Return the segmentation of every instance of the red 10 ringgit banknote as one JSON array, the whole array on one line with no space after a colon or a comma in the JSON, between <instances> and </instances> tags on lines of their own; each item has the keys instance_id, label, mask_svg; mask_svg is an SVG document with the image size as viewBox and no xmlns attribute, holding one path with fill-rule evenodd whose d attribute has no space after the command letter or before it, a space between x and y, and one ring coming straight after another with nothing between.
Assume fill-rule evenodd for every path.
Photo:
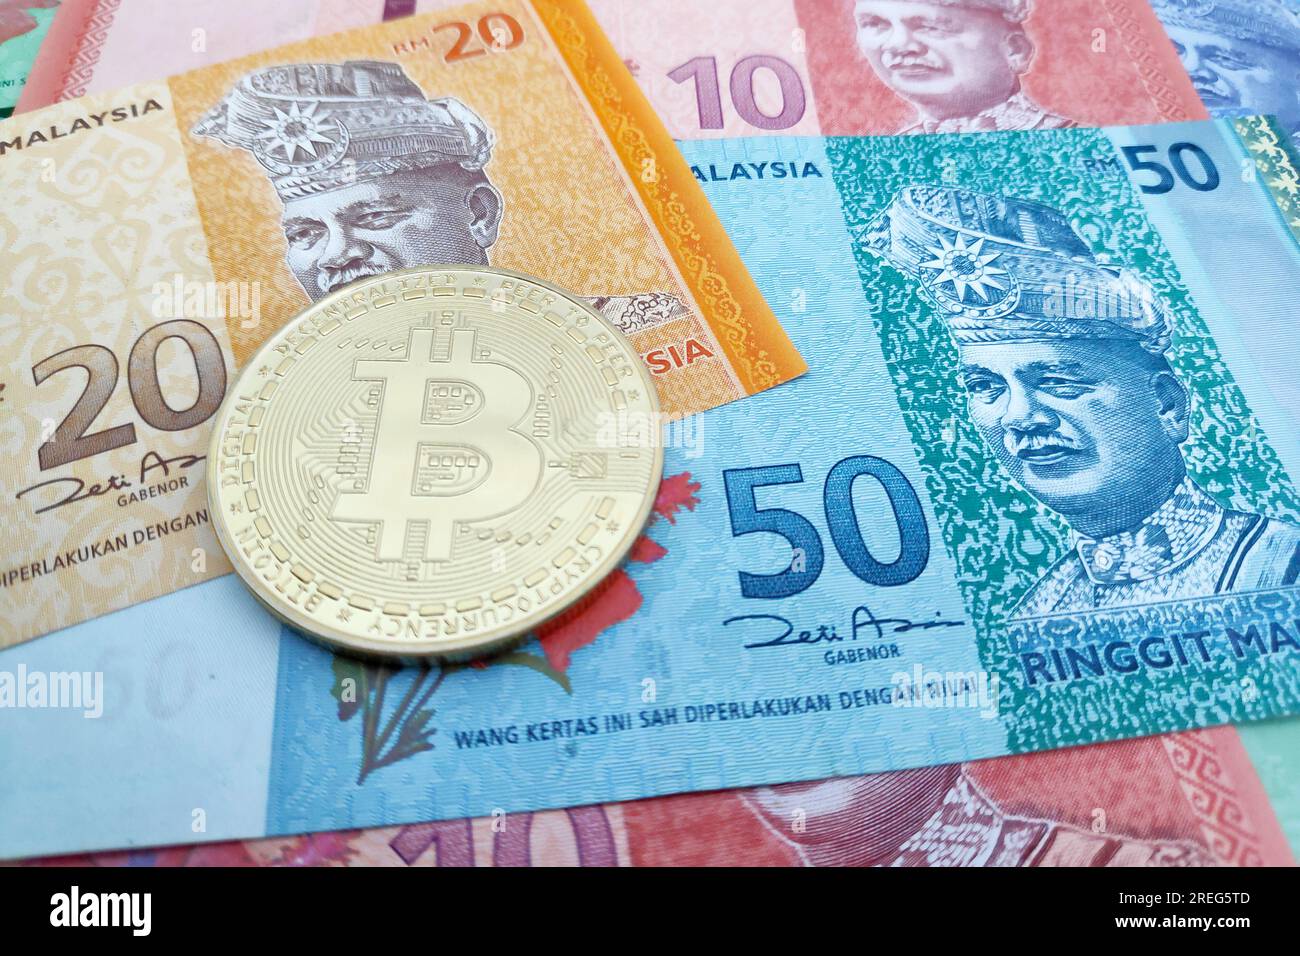
<instances>
[{"instance_id":1,"label":"red 10 ringgit banknote","mask_svg":"<svg viewBox=\"0 0 1300 956\"><path fill-rule=\"evenodd\" d=\"M1295 863L1258 778L1234 730L1226 727L983 761L813 782L422 824L46 859L40 865L216 865L277 866L338 865L693 865L1118 866L1289 865Z\"/></svg>"},{"instance_id":2,"label":"red 10 ringgit banknote","mask_svg":"<svg viewBox=\"0 0 1300 956\"><path fill-rule=\"evenodd\" d=\"M914 0L746 0L742 3L698 3L693 0L591 0L588 4L673 136L683 139L757 135L861 135L1133 124L1203 119L1207 114L1148 0L971 0L937 3ZM268 6L244 0L173 0L165 5L128 3L121 0L64 0L31 71L18 106L19 112L232 59L275 45L408 14L454 8L461 0L288 0Z\"/></svg>"}]
</instances>

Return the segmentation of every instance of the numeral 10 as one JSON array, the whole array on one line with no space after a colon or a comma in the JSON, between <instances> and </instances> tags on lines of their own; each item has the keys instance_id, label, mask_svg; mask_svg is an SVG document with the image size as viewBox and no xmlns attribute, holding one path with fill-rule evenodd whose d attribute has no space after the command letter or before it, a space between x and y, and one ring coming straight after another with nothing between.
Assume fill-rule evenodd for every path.
<instances>
[{"instance_id":1,"label":"numeral 10","mask_svg":"<svg viewBox=\"0 0 1300 956\"><path fill-rule=\"evenodd\" d=\"M729 80L730 97L736 112L750 125L766 130L784 130L796 125L803 116L806 108L806 96L802 80L796 68L780 57L765 54L747 56L736 63L731 72ZM700 129L724 129L724 122L717 60L712 56L701 56L692 59L672 70L666 75L677 84L694 79ZM774 115L763 113L758 106L755 97L755 74L760 70L768 70L777 77L783 102L780 111Z\"/></svg>"}]
</instances>

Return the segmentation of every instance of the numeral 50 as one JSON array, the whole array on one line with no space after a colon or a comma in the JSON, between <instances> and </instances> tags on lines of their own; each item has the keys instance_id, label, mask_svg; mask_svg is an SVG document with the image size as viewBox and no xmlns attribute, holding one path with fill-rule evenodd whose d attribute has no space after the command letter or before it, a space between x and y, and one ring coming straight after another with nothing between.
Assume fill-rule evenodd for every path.
<instances>
[{"instance_id":1,"label":"numeral 50","mask_svg":"<svg viewBox=\"0 0 1300 956\"><path fill-rule=\"evenodd\" d=\"M823 489L823 507L832 542L842 561L855 576L872 585L886 587L906 584L920 575L929 561L929 533L921 503L909 481L895 466L882 459L866 455L844 458L829 470ZM745 597L774 599L792 596L812 586L823 571L825 555L821 534L804 515L784 508L757 508L755 488L803 482L802 469L797 463L752 468L724 470L723 477L733 537L762 532L780 534L803 559L802 569L796 560L785 570L771 575L739 571L740 590ZM874 557L864 540L852 496L854 482L865 476L878 481L887 495L899 535L900 550L896 559L885 564Z\"/></svg>"},{"instance_id":2,"label":"numeral 50","mask_svg":"<svg viewBox=\"0 0 1300 956\"><path fill-rule=\"evenodd\" d=\"M1168 167L1157 160L1142 159L1145 154L1158 154L1158 147L1151 145L1134 145L1121 147L1121 152L1134 171L1150 172L1156 176L1155 183L1138 183L1139 189L1146 194L1162 194L1173 190L1177 179L1195 191L1206 192L1215 190L1220 184L1220 175L1212 159L1202 147L1190 142L1176 142L1169 146L1167 153L1169 163ZM1186 163L1186 156L1194 157L1201 170L1199 176L1193 175Z\"/></svg>"}]
</instances>

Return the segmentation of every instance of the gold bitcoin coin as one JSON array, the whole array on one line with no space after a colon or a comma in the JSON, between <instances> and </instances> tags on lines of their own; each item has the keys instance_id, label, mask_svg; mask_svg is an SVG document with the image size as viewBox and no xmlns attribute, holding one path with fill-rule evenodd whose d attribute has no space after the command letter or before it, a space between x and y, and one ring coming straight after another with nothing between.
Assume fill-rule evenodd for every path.
<instances>
[{"instance_id":1,"label":"gold bitcoin coin","mask_svg":"<svg viewBox=\"0 0 1300 956\"><path fill-rule=\"evenodd\" d=\"M463 659L499 650L570 606L602 581L625 555L648 517L662 472L656 392L642 360L614 326L572 294L528 276L489 267L420 267L359 281L308 308L271 337L248 362L217 416L208 463L208 492L214 527L238 574L268 609L305 634L353 652L412 659Z\"/></svg>"}]
</instances>

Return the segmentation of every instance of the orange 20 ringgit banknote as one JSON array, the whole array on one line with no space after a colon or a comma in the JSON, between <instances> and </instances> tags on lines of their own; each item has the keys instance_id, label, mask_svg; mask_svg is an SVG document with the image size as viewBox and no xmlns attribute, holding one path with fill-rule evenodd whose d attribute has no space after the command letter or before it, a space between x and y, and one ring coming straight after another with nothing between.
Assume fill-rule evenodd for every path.
<instances>
[{"instance_id":1,"label":"orange 20 ringgit banknote","mask_svg":"<svg viewBox=\"0 0 1300 956\"><path fill-rule=\"evenodd\" d=\"M277 328L307 305L359 277L432 262L480 262L537 275L587 297L629 337L653 371L665 415L678 417L729 402L798 376L806 367L759 293L667 133L581 1L494 0L322 37L114 92L94 94L0 122L0 178L7 200L0 214L3 364L0 368L1 532L11 545L0 571L0 648L223 574L229 568L210 528L202 473L210 422L242 362Z\"/></svg>"}]
</instances>

